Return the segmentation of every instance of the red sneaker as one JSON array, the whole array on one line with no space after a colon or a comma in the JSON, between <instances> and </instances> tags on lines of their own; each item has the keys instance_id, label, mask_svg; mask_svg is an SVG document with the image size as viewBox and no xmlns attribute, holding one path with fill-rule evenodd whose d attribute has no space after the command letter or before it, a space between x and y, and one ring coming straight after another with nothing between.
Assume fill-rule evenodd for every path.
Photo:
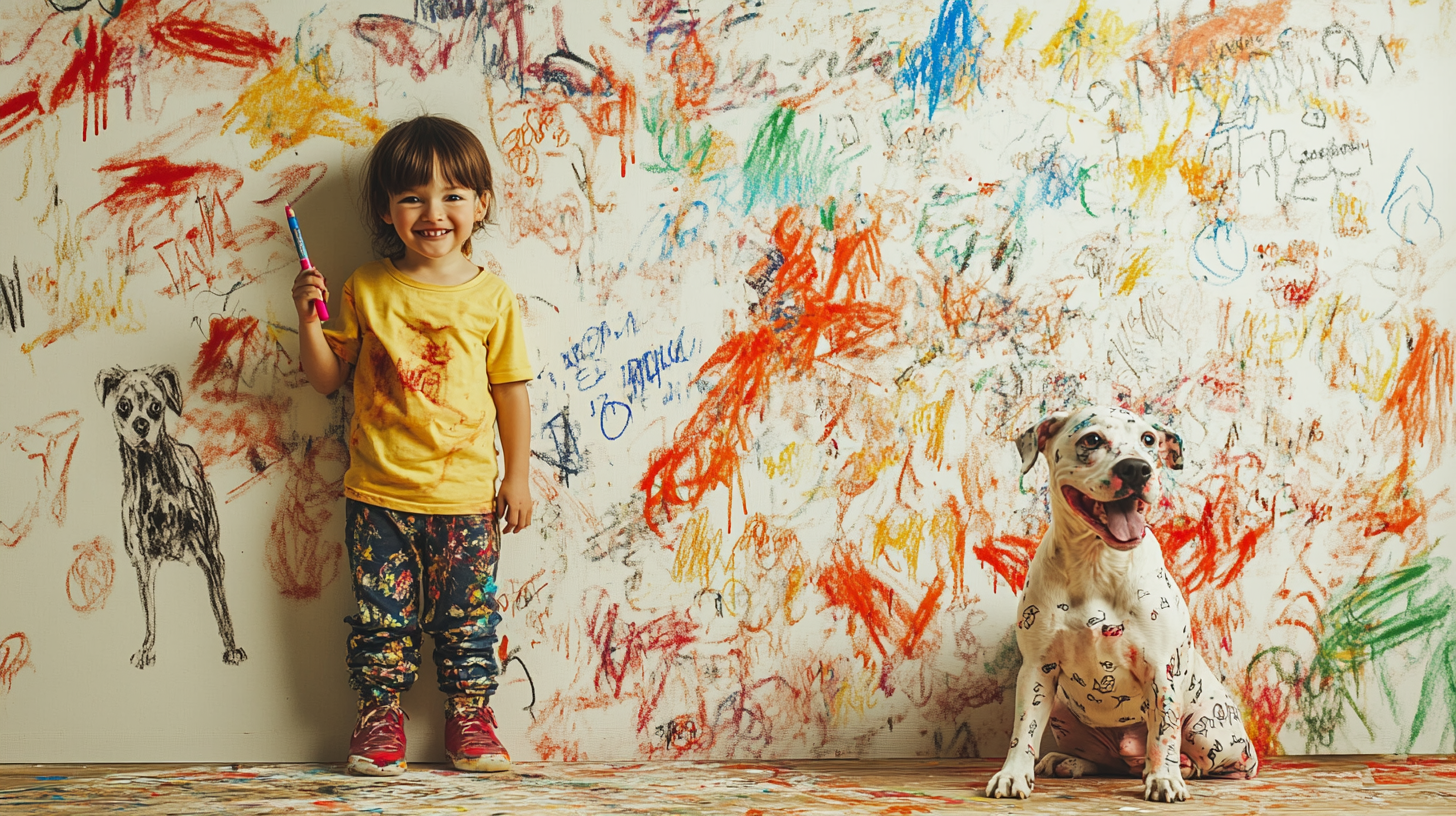
<instances>
[{"instance_id":1,"label":"red sneaker","mask_svg":"<svg viewBox=\"0 0 1456 816\"><path fill-rule=\"evenodd\" d=\"M451 699L447 708L445 741L447 753L456 769L475 772L499 772L509 770L511 766L509 754L499 740L494 730L497 723L492 709L482 701L475 702L468 698Z\"/></svg>"},{"instance_id":2,"label":"red sneaker","mask_svg":"<svg viewBox=\"0 0 1456 816\"><path fill-rule=\"evenodd\" d=\"M350 741L350 753L347 765L348 772L359 775L374 776L391 776L403 774L408 769L404 758L406 741L403 723L405 714L397 704L361 703L360 713Z\"/></svg>"}]
</instances>

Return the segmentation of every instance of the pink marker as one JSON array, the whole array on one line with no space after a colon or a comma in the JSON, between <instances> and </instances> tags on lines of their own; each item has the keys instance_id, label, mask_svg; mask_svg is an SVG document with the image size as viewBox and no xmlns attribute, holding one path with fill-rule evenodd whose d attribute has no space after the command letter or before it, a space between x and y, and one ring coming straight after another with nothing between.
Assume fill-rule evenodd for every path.
<instances>
[{"instance_id":1,"label":"pink marker","mask_svg":"<svg viewBox=\"0 0 1456 816\"><path fill-rule=\"evenodd\" d=\"M301 270L305 271L314 269L308 257L299 226L294 212L290 204L285 204L285 209L287 220L300 260ZM319 319L326 322L330 317L325 302L315 298L312 302Z\"/></svg>"}]
</instances>

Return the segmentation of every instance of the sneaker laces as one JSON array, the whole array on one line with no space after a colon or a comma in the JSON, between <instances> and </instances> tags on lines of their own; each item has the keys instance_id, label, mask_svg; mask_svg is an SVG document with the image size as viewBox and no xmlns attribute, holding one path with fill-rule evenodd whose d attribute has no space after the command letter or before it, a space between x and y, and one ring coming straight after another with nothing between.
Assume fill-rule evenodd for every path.
<instances>
[{"instance_id":1,"label":"sneaker laces","mask_svg":"<svg viewBox=\"0 0 1456 816\"><path fill-rule=\"evenodd\" d=\"M362 738L362 749L367 750L394 748L399 736L398 732L403 730L403 719L408 719L408 714L398 705L378 705L367 707L361 713L354 733Z\"/></svg>"}]
</instances>

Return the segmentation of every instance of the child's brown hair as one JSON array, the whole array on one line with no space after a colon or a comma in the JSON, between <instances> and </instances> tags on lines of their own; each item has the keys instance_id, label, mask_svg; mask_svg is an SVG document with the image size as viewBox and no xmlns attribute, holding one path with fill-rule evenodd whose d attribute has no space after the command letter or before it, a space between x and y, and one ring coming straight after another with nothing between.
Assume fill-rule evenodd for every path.
<instances>
[{"instance_id":1,"label":"child's brown hair","mask_svg":"<svg viewBox=\"0 0 1456 816\"><path fill-rule=\"evenodd\" d=\"M442 178L451 184L469 188L479 195L489 195L486 217L473 225L472 235L494 216L495 200L490 162L479 139L464 125L443 117L423 115L392 126L372 148L367 159L363 200L363 208L375 251L386 258L397 259L403 256L406 247L393 227L382 219L390 213L390 197L402 191L431 183L437 165ZM467 258L472 252L472 242L468 238L461 248Z\"/></svg>"}]
</instances>

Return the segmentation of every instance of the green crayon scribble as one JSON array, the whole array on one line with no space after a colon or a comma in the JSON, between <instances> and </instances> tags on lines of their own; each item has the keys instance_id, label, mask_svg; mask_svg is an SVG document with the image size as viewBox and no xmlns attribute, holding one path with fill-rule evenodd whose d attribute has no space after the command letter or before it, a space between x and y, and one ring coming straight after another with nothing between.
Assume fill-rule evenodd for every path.
<instances>
[{"instance_id":1,"label":"green crayon scribble","mask_svg":"<svg viewBox=\"0 0 1456 816\"><path fill-rule=\"evenodd\" d=\"M1302 658L1289 647L1275 646L1259 652L1248 667L1251 674L1262 660L1272 664L1282 684L1292 689L1299 703L1300 720L1295 726L1306 735L1306 752L1332 748L1337 730L1345 724L1348 711L1354 713L1373 740L1376 734L1357 700L1368 670L1372 670L1398 722L1402 702L1393 681L1416 655L1428 655L1422 690L1409 726L1400 740L1399 751L1408 752L1430 721L1445 722L1440 741L1443 746L1452 743L1456 700L1456 591L1443 577L1450 564L1446 559L1422 557L1410 566L1374 577L1366 576L1332 602L1320 618L1320 637L1314 658L1305 666ZM1442 709L1446 717L1436 717Z\"/></svg>"},{"instance_id":2,"label":"green crayon scribble","mask_svg":"<svg viewBox=\"0 0 1456 816\"><path fill-rule=\"evenodd\" d=\"M795 126L797 113L792 107L777 106L755 135L743 166L744 184L744 209L750 210L761 201L771 201L778 205L807 204L824 200L835 176L868 148L850 154L832 148L826 142L825 133L797 132Z\"/></svg>"},{"instance_id":3,"label":"green crayon scribble","mask_svg":"<svg viewBox=\"0 0 1456 816\"><path fill-rule=\"evenodd\" d=\"M698 178L704 171L704 167L712 151L715 132L711 126L705 125L700 133L696 133L682 115L668 104L664 97L658 97L649 105L644 105L642 109L644 128L656 141L657 151L660 162L643 166L651 173L678 173L690 178Z\"/></svg>"}]
</instances>

